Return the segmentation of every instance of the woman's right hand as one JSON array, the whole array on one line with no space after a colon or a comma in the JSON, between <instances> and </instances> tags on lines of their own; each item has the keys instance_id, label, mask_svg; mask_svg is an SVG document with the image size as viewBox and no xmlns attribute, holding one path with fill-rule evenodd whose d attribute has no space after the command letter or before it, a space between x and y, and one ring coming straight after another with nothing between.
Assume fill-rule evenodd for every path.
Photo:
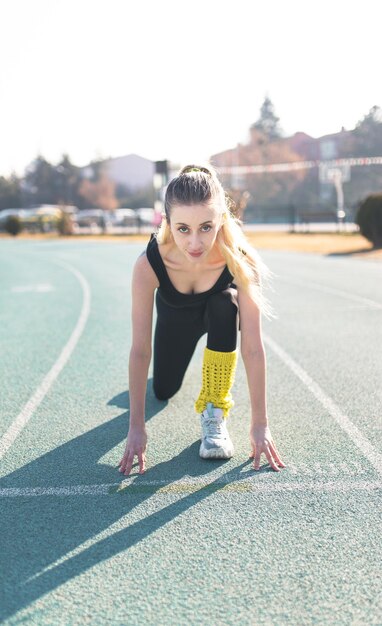
<instances>
[{"instance_id":1,"label":"woman's right hand","mask_svg":"<svg viewBox=\"0 0 382 626\"><path fill-rule=\"evenodd\" d=\"M130 474L133 464L135 456L138 456L139 470L140 474L144 473L145 469L146 459L145 455L147 442L147 437L146 430L141 428L131 428L130 426L129 430L124 455L119 463L120 469L118 470L126 475Z\"/></svg>"}]
</instances>

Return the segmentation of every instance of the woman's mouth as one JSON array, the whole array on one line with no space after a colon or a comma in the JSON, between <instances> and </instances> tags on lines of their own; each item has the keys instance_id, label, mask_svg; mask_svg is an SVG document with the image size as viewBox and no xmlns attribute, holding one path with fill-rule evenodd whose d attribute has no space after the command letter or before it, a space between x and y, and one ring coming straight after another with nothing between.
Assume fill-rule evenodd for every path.
<instances>
[{"instance_id":1,"label":"woman's mouth","mask_svg":"<svg viewBox=\"0 0 382 626\"><path fill-rule=\"evenodd\" d=\"M189 254L194 257L196 258L201 256L203 253L203 251L199 252L193 252L189 251Z\"/></svg>"}]
</instances>

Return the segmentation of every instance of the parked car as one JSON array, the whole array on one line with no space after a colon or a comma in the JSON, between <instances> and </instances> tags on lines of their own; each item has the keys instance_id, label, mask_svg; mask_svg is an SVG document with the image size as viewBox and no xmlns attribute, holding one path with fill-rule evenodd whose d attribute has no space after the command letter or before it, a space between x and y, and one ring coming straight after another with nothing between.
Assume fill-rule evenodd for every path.
<instances>
[{"instance_id":1,"label":"parked car","mask_svg":"<svg viewBox=\"0 0 382 626\"><path fill-rule=\"evenodd\" d=\"M74 205L64 205L60 207L64 213L66 213L73 216L74 215L78 213L79 211L78 207Z\"/></svg>"},{"instance_id":2,"label":"parked car","mask_svg":"<svg viewBox=\"0 0 382 626\"><path fill-rule=\"evenodd\" d=\"M5 209L0 212L0 229L4 231L6 221L9 216L17 216L22 224L25 231L32 232L48 232L56 229L58 220L60 219L62 213L60 207L53 205L41 205L36 207L25 209ZM75 209L75 207L70 208Z\"/></svg>"},{"instance_id":3,"label":"parked car","mask_svg":"<svg viewBox=\"0 0 382 626\"><path fill-rule=\"evenodd\" d=\"M111 212L110 216L113 226L134 226L136 223L136 217L137 217L136 213L133 209L127 208L119 208Z\"/></svg>"},{"instance_id":4,"label":"parked car","mask_svg":"<svg viewBox=\"0 0 382 626\"><path fill-rule=\"evenodd\" d=\"M61 210L57 207L53 206L43 205L38 208L33 210L33 213L38 216L56 218L60 218L61 214Z\"/></svg>"},{"instance_id":5,"label":"parked car","mask_svg":"<svg viewBox=\"0 0 382 626\"><path fill-rule=\"evenodd\" d=\"M4 209L0 211L0 223L4 225L6 221L9 216L16 216L20 218L22 220L27 214L27 210L25 209L16 208L12 209Z\"/></svg>"},{"instance_id":6,"label":"parked car","mask_svg":"<svg viewBox=\"0 0 382 626\"><path fill-rule=\"evenodd\" d=\"M138 217L141 221L144 224L148 224L152 225L154 222L154 216L155 212L153 208L149 208L145 207L143 208L138 208L136 211Z\"/></svg>"},{"instance_id":7,"label":"parked car","mask_svg":"<svg viewBox=\"0 0 382 626\"><path fill-rule=\"evenodd\" d=\"M77 214L73 215L73 221L79 228L83 227L88 228L104 228L107 220L105 213L102 209L83 209L85 210L80 210Z\"/></svg>"}]
</instances>

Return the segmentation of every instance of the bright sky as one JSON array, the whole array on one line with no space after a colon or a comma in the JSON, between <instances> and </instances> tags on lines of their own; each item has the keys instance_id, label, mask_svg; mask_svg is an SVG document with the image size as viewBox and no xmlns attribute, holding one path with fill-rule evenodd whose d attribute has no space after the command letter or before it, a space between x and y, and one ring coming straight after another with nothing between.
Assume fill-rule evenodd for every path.
<instances>
[{"instance_id":1,"label":"bright sky","mask_svg":"<svg viewBox=\"0 0 382 626\"><path fill-rule=\"evenodd\" d=\"M381 10L380 0L311 0L274 0L270 2L255 0L75 0L2 0L0 44L0 175L9 175L12 170L20 174L39 153L52 163L57 163L65 151L76 165L84 165L96 157L113 157L136 153L152 160L169 159L183 164L200 159L247 141L249 126L257 119L265 95L271 98L285 135L303 131L315 137L345 128L350 130L375 105L382 107L380 32Z\"/></svg>"}]
</instances>

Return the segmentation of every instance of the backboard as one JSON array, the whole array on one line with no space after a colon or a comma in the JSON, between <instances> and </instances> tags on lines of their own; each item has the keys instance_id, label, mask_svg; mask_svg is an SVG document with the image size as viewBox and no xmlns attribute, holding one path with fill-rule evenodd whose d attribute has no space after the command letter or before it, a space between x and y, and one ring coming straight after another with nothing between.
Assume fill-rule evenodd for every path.
<instances>
[{"instance_id":1,"label":"backboard","mask_svg":"<svg viewBox=\"0 0 382 626\"><path fill-rule=\"evenodd\" d=\"M319 177L321 182L326 183L335 183L336 179L340 179L341 182L346 182L350 181L351 175L351 166L347 164L345 165L339 165L332 163L319 163Z\"/></svg>"}]
</instances>

